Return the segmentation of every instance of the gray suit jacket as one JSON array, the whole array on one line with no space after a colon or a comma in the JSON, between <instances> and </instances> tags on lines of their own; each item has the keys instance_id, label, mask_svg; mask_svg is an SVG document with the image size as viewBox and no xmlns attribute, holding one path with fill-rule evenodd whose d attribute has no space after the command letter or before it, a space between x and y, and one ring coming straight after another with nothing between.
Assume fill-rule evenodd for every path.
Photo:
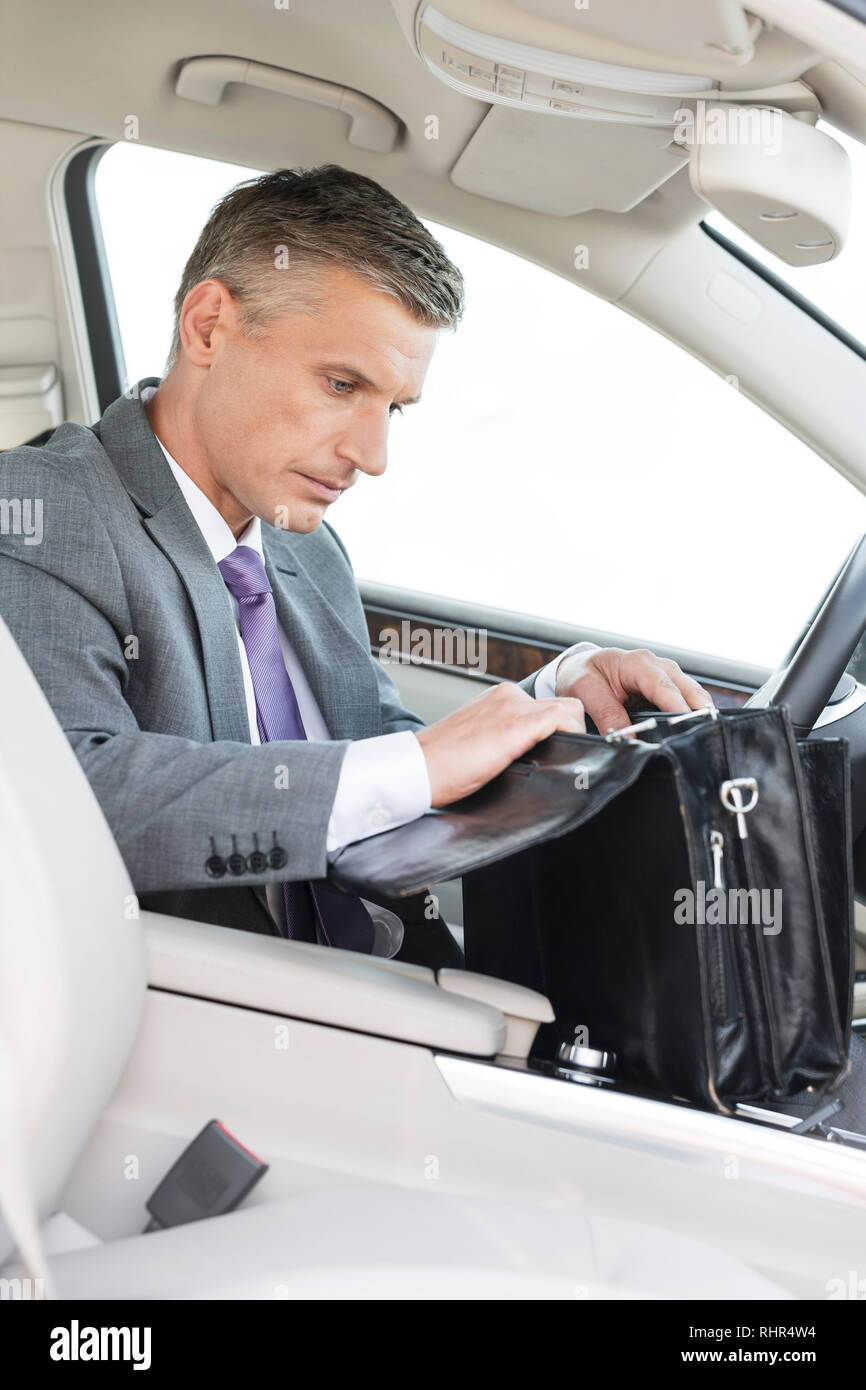
<instances>
[{"instance_id":1,"label":"gray suit jacket","mask_svg":"<svg viewBox=\"0 0 866 1390\"><path fill-rule=\"evenodd\" d=\"M265 933L275 933L264 890L270 881L323 878L327 872L326 833L347 742L424 725L404 707L392 680L371 653L362 605L346 550L327 522L304 535L262 524L263 549L278 616L304 667L333 741L251 744L236 632L221 575L155 438L138 394L159 378L149 378L111 404L94 428L64 423L42 448L20 447L0 455L0 498L42 499L42 539L31 545L23 535L0 531L0 610L67 734L112 829L143 907ZM288 855L284 868L229 873L215 881L206 868L210 856L249 855L257 844L266 853L276 841Z\"/></svg>"}]
</instances>

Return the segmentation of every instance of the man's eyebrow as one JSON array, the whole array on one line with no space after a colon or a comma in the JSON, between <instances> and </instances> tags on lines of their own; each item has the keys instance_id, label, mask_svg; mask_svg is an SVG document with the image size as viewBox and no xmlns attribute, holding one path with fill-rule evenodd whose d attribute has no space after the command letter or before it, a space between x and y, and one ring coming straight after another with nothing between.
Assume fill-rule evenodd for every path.
<instances>
[{"instance_id":1,"label":"man's eyebrow","mask_svg":"<svg viewBox=\"0 0 866 1390\"><path fill-rule=\"evenodd\" d=\"M335 374L353 377L373 390L379 392L381 388L356 368L346 363L324 363L324 369ZM420 395L394 403L408 406L420 402Z\"/></svg>"}]
</instances>

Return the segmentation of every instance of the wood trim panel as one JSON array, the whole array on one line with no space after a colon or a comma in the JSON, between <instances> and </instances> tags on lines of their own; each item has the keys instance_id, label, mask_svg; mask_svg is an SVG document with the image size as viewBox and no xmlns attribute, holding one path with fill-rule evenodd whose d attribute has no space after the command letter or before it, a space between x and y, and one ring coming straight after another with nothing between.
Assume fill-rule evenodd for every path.
<instances>
[{"instance_id":1,"label":"wood trim panel","mask_svg":"<svg viewBox=\"0 0 866 1390\"><path fill-rule=\"evenodd\" d=\"M371 647L374 654L386 653L391 659L459 673L483 682L494 683L503 680L520 681L555 657L563 648L543 641L532 641L506 633L468 627L458 623L435 622L427 616L365 604L365 614ZM741 707L753 692L750 687L712 681L703 676L699 681L711 695L719 708Z\"/></svg>"}]
</instances>

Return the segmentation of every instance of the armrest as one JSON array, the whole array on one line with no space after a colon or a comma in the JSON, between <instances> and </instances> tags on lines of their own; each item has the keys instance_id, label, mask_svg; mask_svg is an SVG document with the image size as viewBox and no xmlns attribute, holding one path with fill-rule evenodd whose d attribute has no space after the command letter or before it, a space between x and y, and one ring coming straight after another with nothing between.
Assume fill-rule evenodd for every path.
<instances>
[{"instance_id":1,"label":"armrest","mask_svg":"<svg viewBox=\"0 0 866 1390\"><path fill-rule=\"evenodd\" d=\"M464 998L438 987L432 970L388 960L142 911L141 920L146 945L149 987L303 1019L332 1026L471 1055L495 1056L506 1041L506 1024L501 1009L477 999Z\"/></svg>"},{"instance_id":2,"label":"armrest","mask_svg":"<svg viewBox=\"0 0 866 1390\"><path fill-rule=\"evenodd\" d=\"M507 1036L501 1051L506 1056L526 1059L541 1022L554 1022L554 1011L547 997L533 990L510 981L451 968L438 971L438 982L442 989L487 1003L501 1010L505 1017L507 1028Z\"/></svg>"}]
</instances>

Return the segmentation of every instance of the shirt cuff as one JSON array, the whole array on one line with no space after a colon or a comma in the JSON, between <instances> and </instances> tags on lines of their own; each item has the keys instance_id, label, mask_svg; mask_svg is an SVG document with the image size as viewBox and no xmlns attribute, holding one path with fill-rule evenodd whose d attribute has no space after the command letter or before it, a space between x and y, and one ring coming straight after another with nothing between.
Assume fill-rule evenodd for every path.
<instances>
[{"instance_id":1,"label":"shirt cuff","mask_svg":"<svg viewBox=\"0 0 866 1390\"><path fill-rule=\"evenodd\" d=\"M402 825L423 815L431 808L432 793L423 749L414 732L402 731L350 743L341 766L340 776L328 827L327 850L329 854L348 844Z\"/></svg>"},{"instance_id":2,"label":"shirt cuff","mask_svg":"<svg viewBox=\"0 0 866 1390\"><path fill-rule=\"evenodd\" d=\"M555 684L557 668L562 660L566 657L576 653L593 649L600 650L599 645L589 641L583 641L572 646L541 668L537 675L533 689L534 699L555 698Z\"/></svg>"}]
</instances>

